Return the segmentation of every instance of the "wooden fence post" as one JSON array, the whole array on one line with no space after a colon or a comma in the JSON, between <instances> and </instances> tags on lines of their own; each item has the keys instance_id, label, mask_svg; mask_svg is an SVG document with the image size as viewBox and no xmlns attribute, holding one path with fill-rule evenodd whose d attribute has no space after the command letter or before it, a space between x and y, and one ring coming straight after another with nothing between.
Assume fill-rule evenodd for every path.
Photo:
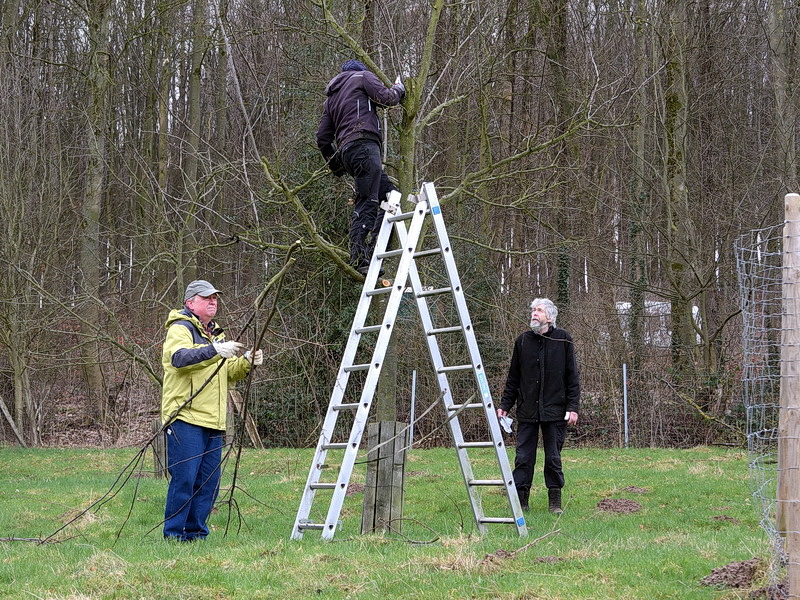
<instances>
[{"instance_id":1,"label":"wooden fence post","mask_svg":"<svg viewBox=\"0 0 800 600\"><path fill-rule=\"evenodd\" d=\"M800 194L785 195L785 222L783 238L782 325L779 426L778 431L778 479L776 505L776 529L784 538L787 557L788 598L800 598Z\"/></svg>"},{"instance_id":2,"label":"wooden fence post","mask_svg":"<svg viewBox=\"0 0 800 600\"><path fill-rule=\"evenodd\" d=\"M408 424L396 421L370 422L368 428L368 445L366 483L365 483L361 533L396 531L400 532L403 508L405 460L408 434Z\"/></svg>"}]
</instances>

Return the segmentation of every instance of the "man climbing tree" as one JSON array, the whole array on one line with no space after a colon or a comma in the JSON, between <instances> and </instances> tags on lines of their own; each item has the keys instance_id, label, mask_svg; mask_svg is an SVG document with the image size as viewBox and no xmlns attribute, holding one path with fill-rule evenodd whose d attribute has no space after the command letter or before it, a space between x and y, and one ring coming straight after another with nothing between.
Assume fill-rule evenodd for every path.
<instances>
[{"instance_id":1,"label":"man climbing tree","mask_svg":"<svg viewBox=\"0 0 800 600\"><path fill-rule=\"evenodd\" d=\"M355 178L356 194L350 228L350 263L360 274L366 274L374 247L376 236L381 223L379 205L389 192L396 189L383 170L381 158L382 131L376 110L379 106L389 107L399 104L405 95L405 87L399 79L389 88L362 63L356 60L348 60L342 67L342 71L328 83L322 117L317 132L317 144L333 173L337 175L348 173Z\"/></svg>"}]
</instances>

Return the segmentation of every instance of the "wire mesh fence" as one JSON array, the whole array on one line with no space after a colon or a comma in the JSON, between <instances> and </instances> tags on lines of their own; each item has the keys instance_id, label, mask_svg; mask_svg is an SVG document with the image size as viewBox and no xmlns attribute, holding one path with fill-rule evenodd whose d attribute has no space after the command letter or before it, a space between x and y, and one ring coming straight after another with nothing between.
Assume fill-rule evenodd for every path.
<instances>
[{"instance_id":1,"label":"wire mesh fence","mask_svg":"<svg viewBox=\"0 0 800 600\"><path fill-rule=\"evenodd\" d=\"M776 529L776 498L779 468L778 457L781 368L781 347L783 304L782 291L783 269L783 224L777 226L756 230L738 237L735 247L743 325L743 389L747 418L747 432L750 480L752 499L759 515L761 525L768 535L775 549L771 577L777 580L785 563L784 539Z\"/></svg>"}]
</instances>

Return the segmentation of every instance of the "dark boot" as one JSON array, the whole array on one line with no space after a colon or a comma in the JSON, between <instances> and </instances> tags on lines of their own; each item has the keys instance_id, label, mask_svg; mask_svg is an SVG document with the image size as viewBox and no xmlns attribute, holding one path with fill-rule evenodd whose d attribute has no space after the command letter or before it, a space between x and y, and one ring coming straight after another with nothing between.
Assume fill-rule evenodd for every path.
<instances>
[{"instance_id":1,"label":"dark boot","mask_svg":"<svg viewBox=\"0 0 800 600\"><path fill-rule=\"evenodd\" d=\"M548 508L551 513L558 514L562 514L563 512L561 506L561 488L548 488Z\"/></svg>"},{"instance_id":2,"label":"dark boot","mask_svg":"<svg viewBox=\"0 0 800 600\"><path fill-rule=\"evenodd\" d=\"M517 491L521 507L523 511L529 511L529 496L530 490L517 489Z\"/></svg>"}]
</instances>

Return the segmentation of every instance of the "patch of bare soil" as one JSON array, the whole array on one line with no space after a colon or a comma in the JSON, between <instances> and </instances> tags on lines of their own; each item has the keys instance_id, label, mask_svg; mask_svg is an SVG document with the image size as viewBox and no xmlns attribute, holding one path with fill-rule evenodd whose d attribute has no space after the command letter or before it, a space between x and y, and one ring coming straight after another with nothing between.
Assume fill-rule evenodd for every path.
<instances>
[{"instance_id":1,"label":"patch of bare soil","mask_svg":"<svg viewBox=\"0 0 800 600\"><path fill-rule=\"evenodd\" d=\"M724 566L715 569L707 576L701 580L701 584L709 586L715 586L737 588L746 588L751 586L754 578L762 562L756 557L746 561L735 561Z\"/></svg>"},{"instance_id":2,"label":"patch of bare soil","mask_svg":"<svg viewBox=\"0 0 800 600\"><path fill-rule=\"evenodd\" d=\"M636 512L641 510L641 506L638 502L628 499L611 499L607 498L600 501L597 505L598 510L605 512L620 514L627 514Z\"/></svg>"},{"instance_id":3,"label":"patch of bare soil","mask_svg":"<svg viewBox=\"0 0 800 600\"><path fill-rule=\"evenodd\" d=\"M789 590L788 587L788 582L785 578L783 581L759 588L750 592L748 598L752 600L784 600L788 599Z\"/></svg>"},{"instance_id":4,"label":"patch of bare soil","mask_svg":"<svg viewBox=\"0 0 800 600\"><path fill-rule=\"evenodd\" d=\"M728 515L719 515L712 517L712 520L719 521L725 521L730 522L734 524L739 524L740 522L739 520L735 518Z\"/></svg>"},{"instance_id":5,"label":"patch of bare soil","mask_svg":"<svg viewBox=\"0 0 800 600\"><path fill-rule=\"evenodd\" d=\"M351 496L357 493L363 492L365 488L365 484L358 482L353 482L348 484L346 492L346 496Z\"/></svg>"}]
</instances>

